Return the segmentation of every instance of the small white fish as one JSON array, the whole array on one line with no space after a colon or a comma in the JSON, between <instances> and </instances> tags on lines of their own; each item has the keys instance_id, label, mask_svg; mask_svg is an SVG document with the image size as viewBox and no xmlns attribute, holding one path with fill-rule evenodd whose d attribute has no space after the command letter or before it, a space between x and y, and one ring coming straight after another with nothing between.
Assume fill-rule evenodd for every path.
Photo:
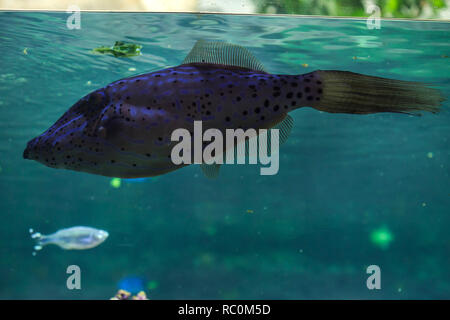
<instances>
[{"instance_id":1,"label":"small white fish","mask_svg":"<svg viewBox=\"0 0 450 320\"><path fill-rule=\"evenodd\" d=\"M37 251L42 249L44 245L53 244L57 245L63 249L70 250L81 250L93 248L104 242L109 235L107 231L97 229L83 226L78 226L59 230L53 234L43 235L38 232L34 232L32 228L29 231L32 238L36 240L36 244L33 248Z\"/></svg>"}]
</instances>

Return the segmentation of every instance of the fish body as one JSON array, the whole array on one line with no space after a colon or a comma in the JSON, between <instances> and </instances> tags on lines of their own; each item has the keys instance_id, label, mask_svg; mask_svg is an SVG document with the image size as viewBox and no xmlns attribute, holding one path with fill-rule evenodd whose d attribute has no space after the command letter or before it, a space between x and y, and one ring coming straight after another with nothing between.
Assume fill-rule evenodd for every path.
<instances>
[{"instance_id":1,"label":"fish body","mask_svg":"<svg viewBox=\"0 0 450 320\"><path fill-rule=\"evenodd\" d=\"M258 129L271 127L285 118L288 112L309 101L313 102L321 96L320 81L311 74L298 76L280 75L273 75L240 68L229 68L211 65L181 65L180 66L117 81L84 97L47 131L29 145L27 157L34 158L38 156L40 161L50 167L65 168L116 177L131 178L156 176L182 167L173 163L170 157L172 148L177 143L171 141L171 134L175 129L184 128L193 134L194 121L201 120L204 132L210 128L219 129L224 135L227 128ZM39 148L39 156L33 153L33 147ZM302 84L306 81L310 81L307 87Z\"/></svg>"},{"instance_id":2,"label":"fish body","mask_svg":"<svg viewBox=\"0 0 450 320\"><path fill-rule=\"evenodd\" d=\"M270 129L286 121L288 113L298 108L308 106L325 112L363 114L381 112L412 113L416 111L426 111L437 112L439 104L443 100L438 91L415 83L368 76L342 71L317 71L300 75L280 75L267 73L262 66L244 47L211 42L198 42L182 65L116 81L85 96L73 106L52 126L38 137L29 142L24 152L24 158L36 160L52 168L61 168L120 178L136 178L156 176L181 168L186 164L176 165L171 161L171 151L177 142L171 141L172 131L182 128L188 130L193 135L194 121L202 121L202 131L212 128L218 129L225 136L225 129Z\"/></svg>"},{"instance_id":3,"label":"fish body","mask_svg":"<svg viewBox=\"0 0 450 320\"><path fill-rule=\"evenodd\" d=\"M44 245L54 244L66 250L81 250L93 248L99 245L105 241L109 235L107 231L101 230L95 228L82 226L68 228L59 230L53 234L43 235L38 232L31 234L31 237L36 240L35 250L41 250Z\"/></svg>"}]
</instances>

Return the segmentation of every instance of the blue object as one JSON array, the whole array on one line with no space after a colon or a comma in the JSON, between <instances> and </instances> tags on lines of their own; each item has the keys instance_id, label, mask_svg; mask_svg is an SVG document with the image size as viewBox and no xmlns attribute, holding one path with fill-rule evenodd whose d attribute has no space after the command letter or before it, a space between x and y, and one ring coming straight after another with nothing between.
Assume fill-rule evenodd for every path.
<instances>
[{"instance_id":1,"label":"blue object","mask_svg":"<svg viewBox=\"0 0 450 320\"><path fill-rule=\"evenodd\" d=\"M118 289L122 289L127 291L131 293L132 294L136 294L141 291L145 291L145 282L146 282L144 278L136 276L131 276L121 279L118 283Z\"/></svg>"}]
</instances>

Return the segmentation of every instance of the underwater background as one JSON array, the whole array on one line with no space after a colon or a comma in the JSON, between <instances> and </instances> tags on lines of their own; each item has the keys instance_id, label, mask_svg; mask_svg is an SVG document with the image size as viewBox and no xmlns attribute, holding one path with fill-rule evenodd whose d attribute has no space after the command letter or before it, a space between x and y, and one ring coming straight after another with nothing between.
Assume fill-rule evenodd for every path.
<instances>
[{"instance_id":1,"label":"underwater background","mask_svg":"<svg viewBox=\"0 0 450 320\"><path fill-rule=\"evenodd\" d=\"M352 115L328 114L305 108L291 112L295 122L290 139L280 149L280 170L276 176L259 176L259 165L224 165L217 180L206 179L198 166L190 166L159 177L128 181L51 168L21 158L27 141L43 132L82 96L115 80L180 64L197 39L224 40L247 47L271 73L300 74L319 69L338 69L397 79L429 82L439 88L448 99L450 95L450 26L449 22L381 20L381 29L368 29L365 19L350 19L233 15L132 13L81 13L81 29L67 29L66 22L69 14L62 12L0 12L0 199L0 299L108 299L125 284L143 287L151 299L450 299L450 140L449 102L445 101L441 113L417 117L399 114ZM109 238L97 248L83 251L66 251L50 245L34 256L29 227L45 234L76 225L86 225L109 231ZM93 48L113 45L116 41L134 42L143 45L141 56L122 58L91 53ZM76 264L81 268L81 290L67 290L67 266ZM381 290L368 290L366 267L375 264L381 267Z\"/></svg>"}]
</instances>

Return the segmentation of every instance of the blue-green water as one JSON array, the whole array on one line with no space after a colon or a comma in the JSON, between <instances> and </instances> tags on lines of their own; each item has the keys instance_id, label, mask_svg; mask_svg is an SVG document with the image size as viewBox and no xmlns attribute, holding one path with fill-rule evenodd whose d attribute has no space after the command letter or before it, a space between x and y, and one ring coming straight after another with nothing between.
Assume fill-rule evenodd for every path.
<instances>
[{"instance_id":1,"label":"blue-green water","mask_svg":"<svg viewBox=\"0 0 450 320\"><path fill-rule=\"evenodd\" d=\"M382 21L380 30L368 30L365 20L217 15L175 14L81 13L81 30L69 30L66 26L67 13L0 12L0 214L0 299L108 299L116 293L118 281L127 276L143 276L152 286L147 292L151 299L205 298L210 299L331 299L388 298L411 299L450 298L450 140L450 103L445 102L441 114L418 117L397 114L355 115L325 114L306 107L290 113L296 122L290 140L281 148L280 171L276 176L259 176L259 166L224 166L218 180L205 179L197 165L138 183L122 182L119 188L112 187L110 178L49 168L21 158L26 142L46 129L80 97L117 79L180 64L197 39L224 40L248 47L271 73L304 73L319 69L337 69L399 79L431 82L450 97L450 24L442 22ZM65 251L55 247L46 247L34 257L28 228L48 233L74 225L86 225L106 229L111 235L101 246L85 251ZM117 39L143 44L143 56L126 59L89 53L94 47L112 45ZM66 268L73 263L81 267L81 290L68 290ZM368 290L366 268L373 263L381 268L381 290ZM393 238L383 246L371 240L371 233L383 227Z\"/></svg>"}]
</instances>

